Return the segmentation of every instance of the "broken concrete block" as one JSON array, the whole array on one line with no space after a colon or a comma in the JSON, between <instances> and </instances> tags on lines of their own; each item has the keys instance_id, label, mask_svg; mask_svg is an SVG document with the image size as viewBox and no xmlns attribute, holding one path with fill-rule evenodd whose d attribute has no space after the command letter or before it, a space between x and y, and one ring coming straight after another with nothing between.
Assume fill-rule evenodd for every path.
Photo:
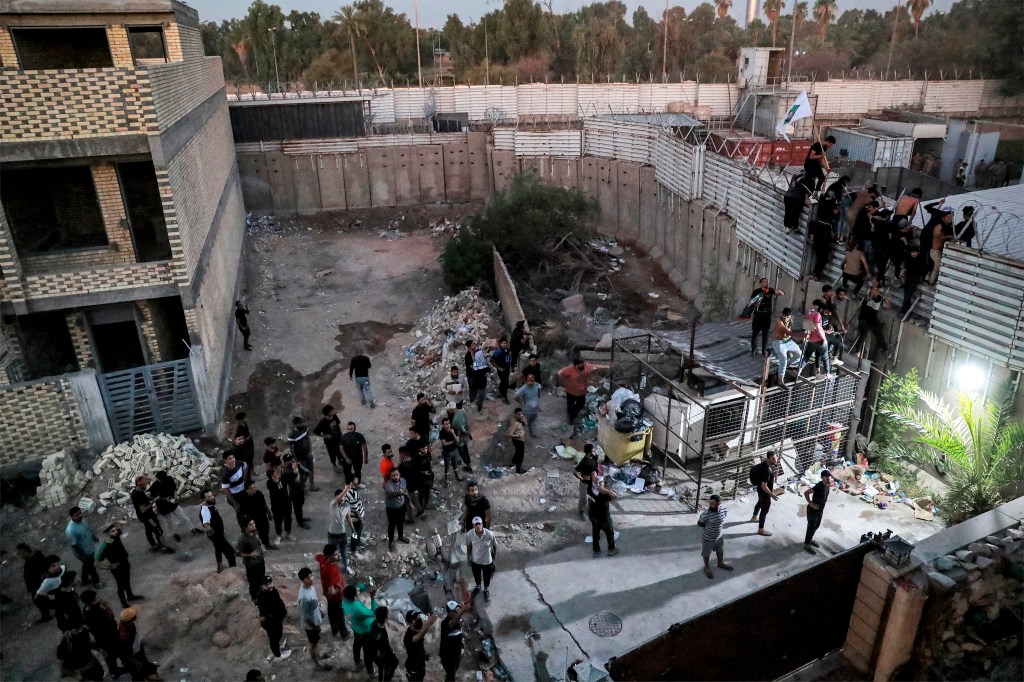
<instances>
[{"instance_id":1,"label":"broken concrete block","mask_svg":"<svg viewBox=\"0 0 1024 682\"><path fill-rule=\"evenodd\" d=\"M560 302L564 312L571 314L581 313L585 311L586 307L584 298L582 294L577 294L565 298Z\"/></svg>"}]
</instances>

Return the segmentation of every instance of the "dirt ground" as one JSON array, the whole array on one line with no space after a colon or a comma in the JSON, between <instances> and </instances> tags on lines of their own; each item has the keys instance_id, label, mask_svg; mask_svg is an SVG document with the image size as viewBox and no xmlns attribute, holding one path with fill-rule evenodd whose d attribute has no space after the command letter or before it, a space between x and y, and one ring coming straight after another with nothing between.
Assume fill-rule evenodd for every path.
<instances>
[{"instance_id":1,"label":"dirt ground","mask_svg":"<svg viewBox=\"0 0 1024 682\"><path fill-rule=\"evenodd\" d=\"M365 583L370 576L379 586L400 575L423 581L435 609L450 598L451 580L435 580L441 565L430 560L435 534L449 541L448 524L460 515L464 484L443 485L438 465L436 506L407 531L413 542L388 553L378 468L382 443L403 444L415 396L408 393L402 346L411 343L416 323L444 293L438 259L447 236L431 233L431 226L470 214L472 206L360 212L252 223L245 246L245 280L242 295L249 305L253 352L243 351L238 338L221 436L198 441L210 455L225 445L229 419L238 410L246 411L258 447L265 435L284 437L295 414L315 426L322 404L333 404L343 422L354 421L369 443L370 463L364 468L367 547L363 556L352 561L355 583ZM360 679L347 644L332 641L334 672L314 674L294 612L298 568L311 565L325 542L329 495L342 478L332 470L319 439L314 439L319 492L308 493L305 510L313 520L311 530L294 529L295 541L267 554L267 565L292 612L284 631L294 655L285 662L265 663L267 649L255 609L246 598L241 567L216 575L211 545L201 536L184 535L174 556L151 555L138 522L128 518L124 541L131 555L135 589L149 598L139 604L139 629L165 680L240 679L251 666L282 679ZM489 399L481 415L470 409L475 474L493 506L494 529L502 546L497 570L521 567L533 556L577 542L590 528L576 516L576 485L569 462L550 458L550 447L566 440L563 399L545 391L537 438L527 442L527 474L488 478L485 466L506 466L512 451L500 436L513 408ZM14 544L24 540L45 553L60 553L71 571L81 568L63 542L66 508L42 513L7 507L0 511L3 538L0 586L15 602L2 608L2 666L5 679L55 679L60 675L54 656L60 633L52 623L33 625L38 614L26 597ZM616 303L656 319L658 302L643 297L658 284L630 252L617 281L636 282L635 291L619 284ZM494 629L482 608L471 617L461 675L466 680L493 664L481 643ZM347 373L349 358L358 353L370 354L376 409L361 405ZM95 532L125 512L87 517ZM99 594L119 613L112 579ZM211 639L216 631L228 632L232 643L219 650ZM401 628L394 624L391 641L402 661ZM440 679L443 674L434 655L427 679ZM198 500L185 500L186 514L198 517ZM437 654L436 628L427 645L428 653ZM263 490L266 479L260 470L256 484ZM436 369L438 384L446 372Z\"/></svg>"}]
</instances>

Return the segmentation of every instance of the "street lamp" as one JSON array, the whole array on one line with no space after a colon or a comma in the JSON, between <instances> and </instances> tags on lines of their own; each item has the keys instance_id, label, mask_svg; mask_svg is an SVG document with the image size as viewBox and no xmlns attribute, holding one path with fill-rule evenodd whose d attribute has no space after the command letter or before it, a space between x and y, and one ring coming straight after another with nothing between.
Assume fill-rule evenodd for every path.
<instances>
[{"instance_id":1,"label":"street lamp","mask_svg":"<svg viewBox=\"0 0 1024 682\"><path fill-rule=\"evenodd\" d=\"M272 41L275 70L276 86L276 90L280 93L280 81L278 67L278 63L276 51L276 33L277 27L272 27L267 30L272 33Z\"/></svg>"},{"instance_id":2,"label":"street lamp","mask_svg":"<svg viewBox=\"0 0 1024 682\"><path fill-rule=\"evenodd\" d=\"M976 395L983 388L986 378L984 371L976 365L970 364L964 364L955 371L955 379L961 391L969 394Z\"/></svg>"}]
</instances>

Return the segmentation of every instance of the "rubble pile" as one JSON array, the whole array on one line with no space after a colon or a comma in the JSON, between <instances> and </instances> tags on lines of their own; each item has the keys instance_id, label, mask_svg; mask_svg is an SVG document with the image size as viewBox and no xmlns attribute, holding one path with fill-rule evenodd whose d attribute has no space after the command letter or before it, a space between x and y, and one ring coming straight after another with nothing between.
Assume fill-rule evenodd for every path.
<instances>
[{"instance_id":1,"label":"rubble pile","mask_svg":"<svg viewBox=\"0 0 1024 682\"><path fill-rule=\"evenodd\" d=\"M99 494L100 503L105 506L113 504L122 507L131 507L130 493L138 476L152 477L158 471L164 470L178 485L177 495L180 499L195 493L215 481L220 468L195 447L187 437L164 434L137 434L132 441L108 447L101 455L92 468L91 473L98 476L106 469L115 469L116 473L107 490Z\"/></svg>"},{"instance_id":2,"label":"rubble pile","mask_svg":"<svg viewBox=\"0 0 1024 682\"><path fill-rule=\"evenodd\" d=\"M49 455L43 459L42 466L39 476L42 485L36 491L37 501L42 509L53 509L66 503L69 497L74 495L81 491L91 477L78 469L77 462L72 456L62 450Z\"/></svg>"},{"instance_id":3,"label":"rubble pile","mask_svg":"<svg viewBox=\"0 0 1024 682\"><path fill-rule=\"evenodd\" d=\"M270 215L258 215L251 213L246 213L246 220L247 232L252 235L275 233L281 232L281 226L276 223L274 216Z\"/></svg>"},{"instance_id":4,"label":"rubble pile","mask_svg":"<svg viewBox=\"0 0 1024 682\"><path fill-rule=\"evenodd\" d=\"M1021 633L1021 601L1024 596L1024 530L1019 527L1008 529L1003 537L989 536L951 554L939 558L924 567L930 583L929 603L923 620L916 658L924 669L935 674L928 677L948 679L1021 679L1019 652Z\"/></svg>"},{"instance_id":5,"label":"rubble pile","mask_svg":"<svg viewBox=\"0 0 1024 682\"><path fill-rule=\"evenodd\" d=\"M445 218L440 221L429 226L432 236L437 237L458 232L461 226L459 222L450 220Z\"/></svg>"},{"instance_id":6,"label":"rubble pile","mask_svg":"<svg viewBox=\"0 0 1024 682\"><path fill-rule=\"evenodd\" d=\"M413 343L403 347L404 357L402 365L405 370L407 379L402 383L406 394L414 394L421 391L434 398L441 396L441 382L451 366L455 365L462 369L467 340L485 341L489 327L495 325L494 306L481 299L477 290L470 287L454 296L447 296L435 306L425 317L421 318L411 333L417 338Z\"/></svg>"}]
</instances>

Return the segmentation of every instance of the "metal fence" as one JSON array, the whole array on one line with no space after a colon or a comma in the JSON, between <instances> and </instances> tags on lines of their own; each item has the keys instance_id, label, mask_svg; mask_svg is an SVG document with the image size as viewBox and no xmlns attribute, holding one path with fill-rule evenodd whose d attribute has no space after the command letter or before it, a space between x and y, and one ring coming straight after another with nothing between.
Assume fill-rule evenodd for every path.
<instances>
[{"instance_id":1,"label":"metal fence","mask_svg":"<svg viewBox=\"0 0 1024 682\"><path fill-rule=\"evenodd\" d=\"M867 377L865 373L840 367L837 374L816 378L800 378L794 385L770 387L740 384L716 374L716 379L728 388L716 394L700 395L700 374L714 374L713 367L704 365L653 334L643 334L614 340L612 350L612 382L623 384L641 396L645 417L654 423L653 446L661 458L664 476L670 466L673 474L682 480L679 490L682 499L695 510L713 493L732 498L748 488L749 469L771 450L780 454L779 479L800 476L815 460L833 461L850 455ZM768 376L770 359L766 357L763 377Z\"/></svg>"}]
</instances>

